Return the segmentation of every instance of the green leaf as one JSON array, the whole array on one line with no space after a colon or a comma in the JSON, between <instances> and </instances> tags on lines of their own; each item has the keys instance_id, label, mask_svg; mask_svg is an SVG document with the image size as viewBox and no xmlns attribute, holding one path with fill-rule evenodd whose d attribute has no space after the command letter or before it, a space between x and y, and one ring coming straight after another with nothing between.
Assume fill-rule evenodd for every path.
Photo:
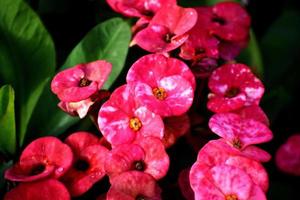
<instances>
[{"instance_id":1,"label":"green leaf","mask_svg":"<svg viewBox=\"0 0 300 200\"><path fill-rule=\"evenodd\" d=\"M90 31L80 43L76 46L68 57L66 61L63 66L63 69L73 66L80 63L90 62L99 59L105 60L113 64L113 68L111 73L104 87L106 90L111 86L123 69L127 54L128 50L129 43L131 38L131 34L130 27L125 21L120 18L113 18L102 23L97 26Z\"/></svg>"},{"instance_id":2,"label":"green leaf","mask_svg":"<svg viewBox=\"0 0 300 200\"><path fill-rule=\"evenodd\" d=\"M249 66L251 66L253 70L259 77L263 78L263 75L264 71L262 58L260 49L256 40L256 38L254 33L251 29L250 36L250 40L247 48L242 51L240 55L237 59L238 61L246 64Z\"/></svg>"},{"instance_id":3,"label":"green leaf","mask_svg":"<svg viewBox=\"0 0 300 200\"><path fill-rule=\"evenodd\" d=\"M178 0L178 5L180 5L186 7L194 7L198 6L213 5L217 3L227 1L232 1L239 2L242 0Z\"/></svg>"},{"instance_id":4,"label":"green leaf","mask_svg":"<svg viewBox=\"0 0 300 200\"><path fill-rule=\"evenodd\" d=\"M0 88L0 128L1 126L0 135L0 151L1 151L5 154L9 153L10 154L14 154L16 150L16 131L15 120L14 99L15 99L14 95L14 91L12 87L8 85L6 85Z\"/></svg>"},{"instance_id":5,"label":"green leaf","mask_svg":"<svg viewBox=\"0 0 300 200\"><path fill-rule=\"evenodd\" d=\"M108 61L112 63L113 67L112 71L104 87L104 88L108 89L118 77L124 66L128 50L131 37L131 33L130 26L123 20L119 18L114 18L101 23L93 28L79 43L71 52L61 70L70 67L72 67L80 63L85 63L99 59ZM67 114L63 113L57 106L58 100L56 96L50 92L50 84L44 92L37 108L39 108L35 113L35 118L39 122L32 126L35 127L35 131L42 133L44 135L58 135L62 133L80 120L76 117L71 117Z\"/></svg>"},{"instance_id":6,"label":"green leaf","mask_svg":"<svg viewBox=\"0 0 300 200\"><path fill-rule=\"evenodd\" d=\"M1 0L0 3L0 79L3 84L12 84L16 92L17 130L19 138L19 144L22 145L23 143L28 123L31 117L33 111L47 81L54 71L55 67L55 53L53 41L44 27L39 18L27 4L21 0Z\"/></svg>"},{"instance_id":7,"label":"green leaf","mask_svg":"<svg viewBox=\"0 0 300 200\"><path fill-rule=\"evenodd\" d=\"M4 194L6 189L5 187L5 183L4 174L5 170L12 166L13 162L12 160L8 162L6 162L0 163L0 199Z\"/></svg>"}]
</instances>

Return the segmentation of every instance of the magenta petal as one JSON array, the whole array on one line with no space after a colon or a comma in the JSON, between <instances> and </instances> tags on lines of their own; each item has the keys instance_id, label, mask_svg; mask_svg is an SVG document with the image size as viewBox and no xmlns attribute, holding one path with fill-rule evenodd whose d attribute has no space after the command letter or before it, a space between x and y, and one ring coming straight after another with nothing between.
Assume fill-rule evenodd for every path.
<instances>
[{"instance_id":1,"label":"magenta petal","mask_svg":"<svg viewBox=\"0 0 300 200\"><path fill-rule=\"evenodd\" d=\"M65 140L65 143L69 145L72 149L72 151L78 154L84 149L90 146L100 144L100 138L97 137L91 133L83 131L79 131L79 132L72 133L72 134L68 136Z\"/></svg>"},{"instance_id":2,"label":"magenta petal","mask_svg":"<svg viewBox=\"0 0 300 200\"><path fill-rule=\"evenodd\" d=\"M252 146L248 146L242 150L243 155L248 158L261 162L269 162L271 159L271 155L267 152L263 150L258 147L251 145Z\"/></svg>"},{"instance_id":3,"label":"magenta petal","mask_svg":"<svg viewBox=\"0 0 300 200\"><path fill-rule=\"evenodd\" d=\"M178 75L182 76L185 79L190 82L194 89L196 85L194 75L186 64L180 60L175 58L169 58L164 56L160 54L150 54L145 56L144 56L136 61L131 67L128 72L126 79L127 83L141 82L145 83L152 87L156 87L158 81L162 78L167 76Z\"/></svg>"},{"instance_id":4,"label":"magenta petal","mask_svg":"<svg viewBox=\"0 0 300 200\"><path fill-rule=\"evenodd\" d=\"M243 170L251 177L252 181L260 187L262 188L262 190L266 192L268 189L269 182L267 173L263 166L258 162L245 157L239 156L231 156L233 157L228 157L228 158L225 163L227 165L233 166Z\"/></svg>"},{"instance_id":5,"label":"magenta petal","mask_svg":"<svg viewBox=\"0 0 300 200\"><path fill-rule=\"evenodd\" d=\"M256 105L251 105L253 106L247 106L242 108L242 109L234 111L239 115L244 119L253 119L257 121L261 122L268 126L269 126L269 120L265 113L264 112L260 107Z\"/></svg>"},{"instance_id":6,"label":"magenta petal","mask_svg":"<svg viewBox=\"0 0 300 200\"><path fill-rule=\"evenodd\" d=\"M5 195L4 200L39 200L70 200L70 196L67 190L63 184L56 180L52 179L49 179L40 181L28 183L22 183L15 188L10 191Z\"/></svg>"},{"instance_id":7,"label":"magenta petal","mask_svg":"<svg viewBox=\"0 0 300 200\"><path fill-rule=\"evenodd\" d=\"M160 190L154 179L149 175L145 173L137 171L129 171L131 172L126 172L112 179L111 186L111 187L107 194L107 200L135 200L137 196L144 197L147 199L152 200L160 200Z\"/></svg>"},{"instance_id":8,"label":"magenta petal","mask_svg":"<svg viewBox=\"0 0 300 200\"><path fill-rule=\"evenodd\" d=\"M282 171L293 175L300 176L300 134L295 134L291 136L290 136L286 142L280 146L276 153L276 155L275 159L277 167Z\"/></svg>"},{"instance_id":9,"label":"magenta petal","mask_svg":"<svg viewBox=\"0 0 300 200\"><path fill-rule=\"evenodd\" d=\"M129 122L130 118L127 113L126 113L117 106L112 100L109 100L103 104L99 112L98 123L100 130L105 138L109 142L113 145L117 145L125 143L129 143L133 141L135 137L135 133L131 130L129 126Z\"/></svg>"},{"instance_id":10,"label":"magenta petal","mask_svg":"<svg viewBox=\"0 0 300 200\"><path fill-rule=\"evenodd\" d=\"M245 147L251 144L256 144L266 142L272 139L273 136L272 133L267 126L257 121L250 119L242 119L239 115L231 113L221 113L213 115L209 122L209 126L213 132L214 132L225 139L229 142L234 142L236 139L240 141L241 148Z\"/></svg>"},{"instance_id":11,"label":"magenta petal","mask_svg":"<svg viewBox=\"0 0 300 200\"><path fill-rule=\"evenodd\" d=\"M63 143L59 139L50 136L37 139L32 142L25 148L20 157L20 161L15 166L10 169L6 171L5 175L7 179L19 181L29 181L36 180L47 177L59 178L61 176L70 168L73 160L73 154L69 146Z\"/></svg>"},{"instance_id":12,"label":"magenta petal","mask_svg":"<svg viewBox=\"0 0 300 200\"><path fill-rule=\"evenodd\" d=\"M134 162L139 161L144 161L145 156L145 152L144 151L139 145L135 144L124 144L116 147L109 152L106 158L105 165L105 169L107 173L110 177L113 177L124 172L128 171L135 170L134 166Z\"/></svg>"},{"instance_id":13,"label":"magenta petal","mask_svg":"<svg viewBox=\"0 0 300 200\"><path fill-rule=\"evenodd\" d=\"M186 112L190 107L192 103L194 94L193 90L189 82L177 75L173 76L169 76L164 78L159 81L158 86L164 89L167 93L167 97L163 100L159 100L153 95L152 88L145 84L138 84L136 88L136 96L140 103L146 106L149 110L162 116L177 116L182 114Z\"/></svg>"},{"instance_id":14,"label":"magenta petal","mask_svg":"<svg viewBox=\"0 0 300 200\"><path fill-rule=\"evenodd\" d=\"M108 151L105 147L98 145L100 144L94 144L96 145L91 145L87 147L81 146L80 151L76 153L75 158L75 162L72 167L62 178L62 180L68 189L72 196L79 196L87 191L97 182L105 176L105 172L104 165L107 155ZM77 165L79 165L78 162L86 162L88 166L87 169L78 169ZM71 146L73 150L77 149L78 147L75 142ZM79 141L78 146L82 145Z\"/></svg>"},{"instance_id":15,"label":"magenta petal","mask_svg":"<svg viewBox=\"0 0 300 200\"><path fill-rule=\"evenodd\" d=\"M146 28L137 33L134 38L133 41L139 46L143 49L150 52L155 52L159 53L164 52L168 52L175 49L184 43L188 37L188 35L186 34L181 35L176 38L172 38L170 42L165 40L166 34L170 34L171 30L167 27L162 25L156 24L151 24Z\"/></svg>"},{"instance_id":16,"label":"magenta petal","mask_svg":"<svg viewBox=\"0 0 300 200\"><path fill-rule=\"evenodd\" d=\"M154 113L149 111L146 107L140 107L134 112L135 116L139 118L142 123L143 124L141 129L138 132L139 137L140 135L144 137L151 136L156 137L160 139L162 139L164 135L164 125L163 121L160 116Z\"/></svg>"},{"instance_id":17,"label":"magenta petal","mask_svg":"<svg viewBox=\"0 0 300 200\"><path fill-rule=\"evenodd\" d=\"M145 153L145 156L144 161L146 165L146 168L144 172L149 174L157 180L160 179L166 175L168 171L170 162L169 157L165 150L163 143L159 139L152 137L146 137L144 138L140 138L135 142L142 147Z\"/></svg>"}]
</instances>

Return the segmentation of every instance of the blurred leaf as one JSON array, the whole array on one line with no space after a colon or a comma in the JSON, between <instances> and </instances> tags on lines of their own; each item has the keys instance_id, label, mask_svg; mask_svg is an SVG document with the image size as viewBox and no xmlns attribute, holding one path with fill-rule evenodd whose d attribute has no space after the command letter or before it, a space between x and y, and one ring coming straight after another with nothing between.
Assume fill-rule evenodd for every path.
<instances>
[{"instance_id":1,"label":"blurred leaf","mask_svg":"<svg viewBox=\"0 0 300 200\"><path fill-rule=\"evenodd\" d=\"M11 161L4 163L0 163L0 198L4 195L6 187L5 189L4 171L7 169L11 166L12 166L13 162Z\"/></svg>"},{"instance_id":2,"label":"blurred leaf","mask_svg":"<svg viewBox=\"0 0 300 200\"><path fill-rule=\"evenodd\" d=\"M131 38L131 31L129 25L123 20L119 18L115 18L106 21L98 25L92 29L72 51L61 69L65 69L76 65L80 63L85 63L100 59L106 60L112 63L113 67L111 74L104 87L108 89L118 77L124 66L128 50L128 46ZM45 135L58 135L62 133L77 122L79 121L79 118L70 116L64 113L57 107L58 100L50 90L50 84L48 84L39 103L38 109L36 110L35 115L36 124L33 125L35 132L39 132Z\"/></svg>"},{"instance_id":3,"label":"blurred leaf","mask_svg":"<svg viewBox=\"0 0 300 200\"><path fill-rule=\"evenodd\" d=\"M25 135L28 123L32 113L47 81L54 71L55 67L55 52L53 42L51 38L38 17L30 7L21 0L1 0L0 4L0 79L5 83L9 83L15 88L16 94L17 126L17 130L19 138L19 144L22 145Z\"/></svg>"},{"instance_id":4,"label":"blurred leaf","mask_svg":"<svg viewBox=\"0 0 300 200\"><path fill-rule=\"evenodd\" d=\"M241 2L241 0L178 0L178 5L180 5L186 7L193 7L209 5L213 5L220 2L229 1Z\"/></svg>"},{"instance_id":5,"label":"blurred leaf","mask_svg":"<svg viewBox=\"0 0 300 200\"><path fill-rule=\"evenodd\" d=\"M294 70L292 69L296 60L298 59L300 50L300 38L299 40L300 32L300 15L298 11L287 10L274 22L261 41L261 47L264 59L265 66L266 82L270 88L271 86L282 85L283 77L289 77Z\"/></svg>"},{"instance_id":6,"label":"blurred leaf","mask_svg":"<svg viewBox=\"0 0 300 200\"><path fill-rule=\"evenodd\" d=\"M251 66L253 70L258 76L262 78L263 76L264 71L263 67L263 63L260 49L259 48L254 32L251 29L250 34L250 40L247 48L243 50L237 59L239 61L248 65L249 66Z\"/></svg>"},{"instance_id":7,"label":"blurred leaf","mask_svg":"<svg viewBox=\"0 0 300 200\"><path fill-rule=\"evenodd\" d=\"M0 150L4 153L14 154L16 149L16 130L15 123L14 96L14 91L12 87L8 85L6 85L0 88L0 125L1 129L0 134Z\"/></svg>"}]
</instances>

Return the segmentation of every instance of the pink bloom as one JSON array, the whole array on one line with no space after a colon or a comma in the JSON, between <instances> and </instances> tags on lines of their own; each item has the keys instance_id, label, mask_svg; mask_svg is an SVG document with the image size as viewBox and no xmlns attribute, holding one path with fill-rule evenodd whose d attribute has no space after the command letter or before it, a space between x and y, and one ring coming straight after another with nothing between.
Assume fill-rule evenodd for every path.
<instances>
[{"instance_id":1,"label":"pink bloom","mask_svg":"<svg viewBox=\"0 0 300 200\"><path fill-rule=\"evenodd\" d=\"M239 115L241 118L246 119L252 119L260 122L268 126L270 125L269 120L265 113L264 112L259 106L255 105L250 105L252 106L247 106L235 111L235 113Z\"/></svg>"},{"instance_id":2,"label":"pink bloom","mask_svg":"<svg viewBox=\"0 0 300 200\"><path fill-rule=\"evenodd\" d=\"M142 30L136 34L133 40L139 46L147 51L152 52L168 52L175 49L185 42L188 37L188 32L195 24L197 20L197 12L192 8L185 8L178 6L173 3L165 4L155 15L150 22L148 27Z\"/></svg>"},{"instance_id":3,"label":"pink bloom","mask_svg":"<svg viewBox=\"0 0 300 200\"><path fill-rule=\"evenodd\" d=\"M108 150L104 147L100 145L100 140L95 136L87 132L76 132L71 135L67 138L65 142L72 148L74 155L74 160L72 168L62 177L62 180L65 184L72 196L79 196L87 191L98 181L104 177L105 173L104 164Z\"/></svg>"},{"instance_id":4,"label":"pink bloom","mask_svg":"<svg viewBox=\"0 0 300 200\"><path fill-rule=\"evenodd\" d=\"M54 77L51 83L51 88L52 92L56 94L61 101L58 106L64 110L64 111L69 113L79 115L82 119L88 111L89 107L93 104L98 95L98 92L101 88L108 77L110 73L112 68L111 64L107 62L102 60L98 60L90 63L84 64L80 64L73 67L60 72Z\"/></svg>"},{"instance_id":5,"label":"pink bloom","mask_svg":"<svg viewBox=\"0 0 300 200\"><path fill-rule=\"evenodd\" d=\"M260 162L268 162L271 158L271 156L265 151L255 146L249 146L243 149L240 149L234 148L223 139L220 139L216 140L212 140L207 143L199 152L198 154L197 161L200 161L210 166L213 166L219 163L223 163L225 158L226 159L230 156L241 156Z\"/></svg>"},{"instance_id":6,"label":"pink bloom","mask_svg":"<svg viewBox=\"0 0 300 200\"><path fill-rule=\"evenodd\" d=\"M275 159L277 167L282 171L296 176L300 176L300 134L295 134L291 136L290 136L286 142L280 146L276 153L276 155Z\"/></svg>"},{"instance_id":7,"label":"pink bloom","mask_svg":"<svg viewBox=\"0 0 300 200\"><path fill-rule=\"evenodd\" d=\"M16 181L27 182L41 179L47 177L58 178L62 176L71 166L73 159L73 154L69 146L63 143L58 139L50 136L37 139L30 143L24 150L21 155L18 163L9 169L5 173L5 178L12 181Z\"/></svg>"},{"instance_id":8,"label":"pink bloom","mask_svg":"<svg viewBox=\"0 0 300 200\"><path fill-rule=\"evenodd\" d=\"M187 60L192 60L197 62L204 58L209 58L218 59L219 57L218 45L219 43L218 39L209 33L209 29L212 24L212 19L211 21L212 16L213 16L211 7L199 7L194 9L197 11L198 17L196 25L189 31L189 37L181 47L180 57Z\"/></svg>"},{"instance_id":9,"label":"pink bloom","mask_svg":"<svg viewBox=\"0 0 300 200\"><path fill-rule=\"evenodd\" d=\"M219 113L212 116L209 122L209 126L212 131L218 135L223 138L234 147L238 149L242 149L252 144L257 144L266 142L271 140L273 136L272 132L269 129L266 125L262 123L252 119L242 119L239 115L231 113Z\"/></svg>"},{"instance_id":10,"label":"pink bloom","mask_svg":"<svg viewBox=\"0 0 300 200\"><path fill-rule=\"evenodd\" d=\"M162 143L159 139L152 137L147 137L145 138L141 138L135 142L137 144L126 144L120 145L111 150L106 159L105 166L106 171L111 178L112 178L121 173L126 171L130 171L135 170L144 172L149 174L157 180L165 176L168 170L169 166L169 158L166 152Z\"/></svg>"},{"instance_id":11,"label":"pink bloom","mask_svg":"<svg viewBox=\"0 0 300 200\"><path fill-rule=\"evenodd\" d=\"M216 4L212 9L213 15L213 19L214 25L211 29L211 33L217 36L222 40L231 41L240 41L248 38L249 34L249 30L251 21L250 17L247 12L239 3L231 2L223 2Z\"/></svg>"},{"instance_id":12,"label":"pink bloom","mask_svg":"<svg viewBox=\"0 0 300 200\"><path fill-rule=\"evenodd\" d=\"M176 4L176 0L129 0L131 1L125 0L107 0L107 2L111 7L115 11L127 16L132 17L143 17L141 16L148 17L152 17L163 5L168 4Z\"/></svg>"},{"instance_id":13,"label":"pink bloom","mask_svg":"<svg viewBox=\"0 0 300 200\"><path fill-rule=\"evenodd\" d=\"M108 192L107 195L107 200L139 200L143 199L152 200L159 200L161 199L160 195L161 191L153 177L145 173L137 171L128 171L130 172L125 172L116 177L111 180L111 187Z\"/></svg>"},{"instance_id":14,"label":"pink bloom","mask_svg":"<svg viewBox=\"0 0 300 200\"><path fill-rule=\"evenodd\" d=\"M67 190L63 184L58 181L54 179L47 179L45 180L28 183L22 183L20 184L15 188L10 191L5 195L4 200L55 200L70 200L70 196Z\"/></svg>"},{"instance_id":15,"label":"pink bloom","mask_svg":"<svg viewBox=\"0 0 300 200\"><path fill-rule=\"evenodd\" d=\"M164 118L164 123L165 129L163 141L165 148L167 148L171 146L175 143L177 139L186 134L190 129L190 123L188 115L185 114L180 116L170 117Z\"/></svg>"},{"instance_id":16,"label":"pink bloom","mask_svg":"<svg viewBox=\"0 0 300 200\"><path fill-rule=\"evenodd\" d=\"M226 61L230 61L237 57L240 53L242 49L246 48L248 44L249 39L248 37L240 41L236 41L232 42L230 41L220 40L219 47L219 52L220 58L221 58Z\"/></svg>"},{"instance_id":17,"label":"pink bloom","mask_svg":"<svg viewBox=\"0 0 300 200\"><path fill-rule=\"evenodd\" d=\"M156 54L151 54L141 58L133 64L128 73L126 79L128 83L137 83L135 90L136 97L142 105L144 105L150 110L162 116L167 116L180 115L186 112L192 104L195 85L195 79L192 73L186 64L179 60L174 58L168 58L162 55Z\"/></svg>"},{"instance_id":18,"label":"pink bloom","mask_svg":"<svg viewBox=\"0 0 300 200\"><path fill-rule=\"evenodd\" d=\"M209 100L207 106L211 111L219 113L222 112L228 112L234 110L239 109L245 106L258 105L262 96L264 92L264 87L260 80L256 77L246 65L242 64L225 64L220 67L213 72L209 80L208 85L211 91L209 95Z\"/></svg>"},{"instance_id":19,"label":"pink bloom","mask_svg":"<svg viewBox=\"0 0 300 200\"><path fill-rule=\"evenodd\" d=\"M136 102L135 89L135 84L128 84L120 87L115 90L108 101L101 106L98 117L98 122L99 128L105 138L114 146L121 144L127 143L131 143L138 136L153 136L159 138L163 138L164 131L164 127L163 122L160 116L153 113L143 106L141 106Z\"/></svg>"},{"instance_id":20,"label":"pink bloom","mask_svg":"<svg viewBox=\"0 0 300 200\"><path fill-rule=\"evenodd\" d=\"M190 174L190 180L192 188L195 193L195 200L205 200L209 199L222 200L265 200L266 198L264 193L259 186L254 183L249 175L243 170L233 166L225 165L218 165L211 168L205 165L199 163L195 163L192 168Z\"/></svg>"}]
</instances>

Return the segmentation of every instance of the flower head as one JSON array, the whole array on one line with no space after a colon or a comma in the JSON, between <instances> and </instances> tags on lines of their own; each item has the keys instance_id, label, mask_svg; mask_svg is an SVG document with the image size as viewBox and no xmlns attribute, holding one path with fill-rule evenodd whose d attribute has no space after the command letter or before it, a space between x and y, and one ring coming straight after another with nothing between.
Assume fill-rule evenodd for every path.
<instances>
[{"instance_id":1,"label":"flower head","mask_svg":"<svg viewBox=\"0 0 300 200\"><path fill-rule=\"evenodd\" d=\"M300 176L300 134L295 134L291 136L290 136L286 142L280 146L276 153L276 155L275 159L277 167L282 171L293 175Z\"/></svg>"},{"instance_id":2,"label":"flower head","mask_svg":"<svg viewBox=\"0 0 300 200\"><path fill-rule=\"evenodd\" d=\"M137 136L140 137L152 136L157 137L161 139L164 133L164 127L163 122L160 116L152 112L145 107L140 105L136 100L135 89L135 84L128 84L120 87L115 90L108 101L104 103L100 109L98 117L98 122L99 128L105 138L114 146L126 143L130 143L135 140Z\"/></svg>"},{"instance_id":3,"label":"flower head","mask_svg":"<svg viewBox=\"0 0 300 200\"><path fill-rule=\"evenodd\" d=\"M178 6L174 3L165 4L155 15L150 22L147 28L143 29L135 35L133 41L139 45L142 48L150 52L168 52L175 49L184 43L184 42L188 37L188 32L195 24L197 20L197 12L192 8L185 8Z\"/></svg>"},{"instance_id":4,"label":"flower head","mask_svg":"<svg viewBox=\"0 0 300 200\"><path fill-rule=\"evenodd\" d=\"M255 76L247 66L243 64L225 64L220 67L213 72L209 80L209 84L208 85L211 91L209 95L209 100L207 106L211 111L219 113L222 112L228 112L234 110L239 109L245 106L258 105L262 96L264 92L264 87L260 80L257 78Z\"/></svg>"},{"instance_id":5,"label":"flower head","mask_svg":"<svg viewBox=\"0 0 300 200\"><path fill-rule=\"evenodd\" d=\"M67 173L62 177L62 181L63 181L70 192L71 196L80 196L88 190L98 181L105 176L104 164L108 150L104 147L100 145L100 140L95 136L90 133L86 132L76 132L71 135L67 138L65 142L71 147L74 153L74 160L73 165Z\"/></svg>"},{"instance_id":6,"label":"flower head","mask_svg":"<svg viewBox=\"0 0 300 200\"><path fill-rule=\"evenodd\" d=\"M47 177L58 178L62 176L71 166L73 159L73 154L69 146L63 143L59 139L50 136L37 139L32 142L25 148L20 157L19 161L16 165L9 169L5 173L5 178L14 181L18 181L25 182L37 180Z\"/></svg>"}]
</instances>

